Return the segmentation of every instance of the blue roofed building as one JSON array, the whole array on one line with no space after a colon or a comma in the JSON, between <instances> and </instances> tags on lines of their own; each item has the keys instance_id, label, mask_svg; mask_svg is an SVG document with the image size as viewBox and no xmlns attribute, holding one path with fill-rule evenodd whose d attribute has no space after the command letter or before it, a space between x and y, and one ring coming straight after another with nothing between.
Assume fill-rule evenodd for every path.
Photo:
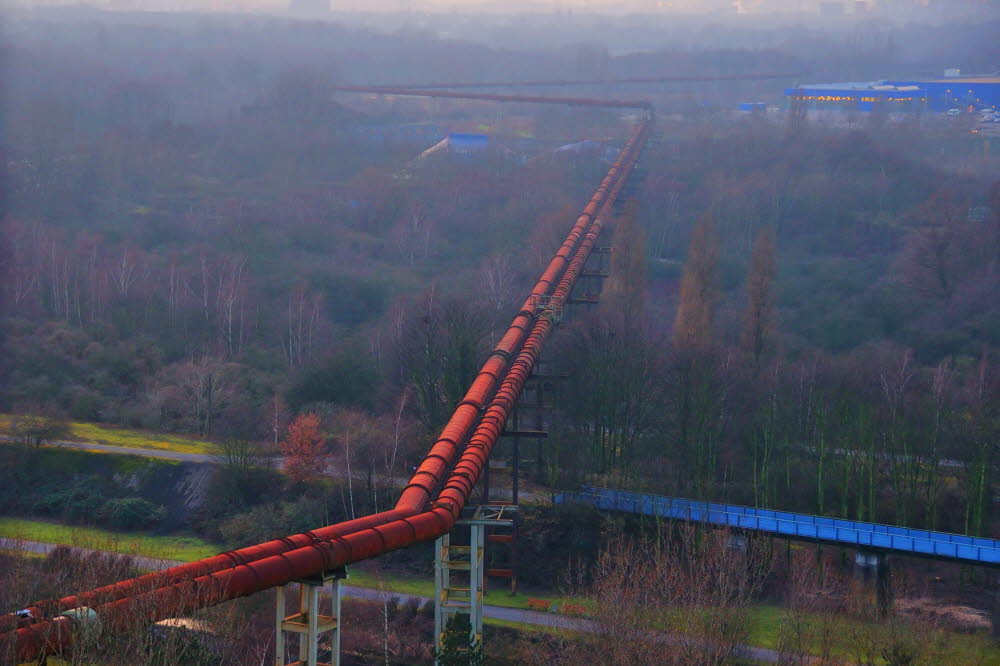
<instances>
[{"instance_id":1,"label":"blue roofed building","mask_svg":"<svg viewBox=\"0 0 1000 666\"><path fill-rule=\"evenodd\" d=\"M883 81L873 82L853 82L808 84L784 90L785 95L789 97L797 97L805 102L809 107L842 110L870 111L878 105L884 105L889 111L922 111L928 108L927 91L918 85L896 85Z\"/></svg>"},{"instance_id":2,"label":"blue roofed building","mask_svg":"<svg viewBox=\"0 0 1000 666\"><path fill-rule=\"evenodd\" d=\"M806 84L784 90L786 97L799 97L810 107L846 110L870 111L878 107L887 111L945 111L952 108L967 109L997 109L1000 105L1000 76L947 76L942 78L905 80L882 80L878 81Z\"/></svg>"},{"instance_id":3,"label":"blue roofed building","mask_svg":"<svg viewBox=\"0 0 1000 666\"><path fill-rule=\"evenodd\" d=\"M886 82L898 86L911 85L918 86L927 93L930 111L942 111L952 108L965 108L972 107L976 109L988 108L995 109L1000 108L1000 76L989 76L947 77L918 81L906 81Z\"/></svg>"},{"instance_id":4,"label":"blue roofed building","mask_svg":"<svg viewBox=\"0 0 1000 666\"><path fill-rule=\"evenodd\" d=\"M472 154L480 151L486 148L489 142L488 134L456 133L452 132L448 138L448 147L452 153L461 154Z\"/></svg>"}]
</instances>

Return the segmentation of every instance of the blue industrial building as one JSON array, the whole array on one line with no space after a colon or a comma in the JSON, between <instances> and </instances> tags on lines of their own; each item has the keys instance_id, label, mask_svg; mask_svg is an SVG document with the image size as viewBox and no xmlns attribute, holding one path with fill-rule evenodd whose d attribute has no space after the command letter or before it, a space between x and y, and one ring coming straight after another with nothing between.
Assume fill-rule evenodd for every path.
<instances>
[{"instance_id":1,"label":"blue industrial building","mask_svg":"<svg viewBox=\"0 0 1000 666\"><path fill-rule=\"evenodd\" d=\"M946 111L953 108L964 110L975 109L1000 109L1000 76L949 76L945 78L913 80L886 80L870 82L858 82L807 84L784 90L785 96L802 98L810 107L869 111L879 106L889 111Z\"/></svg>"}]
</instances>

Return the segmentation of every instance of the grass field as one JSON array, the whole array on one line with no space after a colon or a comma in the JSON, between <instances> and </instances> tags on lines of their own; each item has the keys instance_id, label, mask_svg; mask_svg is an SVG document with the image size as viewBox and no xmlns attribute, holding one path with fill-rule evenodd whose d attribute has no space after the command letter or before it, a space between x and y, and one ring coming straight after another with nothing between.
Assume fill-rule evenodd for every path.
<instances>
[{"instance_id":1,"label":"grass field","mask_svg":"<svg viewBox=\"0 0 1000 666\"><path fill-rule=\"evenodd\" d=\"M139 430L112 427L86 422L69 422L70 433L65 439L69 441L110 445L136 449L161 450L183 453L204 454L211 455L218 452L216 445L211 442L183 437ZM4 413L0 418L0 432L7 430L14 415Z\"/></svg>"},{"instance_id":2,"label":"grass field","mask_svg":"<svg viewBox=\"0 0 1000 666\"><path fill-rule=\"evenodd\" d=\"M933 644L925 647L928 652L917 657L912 663L929 664L957 664L1000 665L1000 649L983 633L970 634L940 629L930 629L915 624L912 631L924 631L924 639L931 638ZM862 658L858 653L858 646L864 644L872 632L885 628L840 615L832 632L830 655L844 663L855 663ZM768 604L761 604L750 609L748 645L778 650L782 625L789 621L785 608ZM809 654L818 655L823 651L818 638L810 643ZM824 616L815 615L810 617L814 627L826 621ZM886 660L877 660L876 663L885 664ZM904 636L906 625L901 625Z\"/></svg>"},{"instance_id":3,"label":"grass field","mask_svg":"<svg viewBox=\"0 0 1000 666\"><path fill-rule=\"evenodd\" d=\"M123 533L97 528L64 525L52 522L4 517L0 519L0 537L44 542L165 559L190 561L210 556L222 551L220 547L195 537L175 535L154 535L139 533Z\"/></svg>"},{"instance_id":4,"label":"grass field","mask_svg":"<svg viewBox=\"0 0 1000 666\"><path fill-rule=\"evenodd\" d=\"M124 533L98 528L65 525L53 522L4 517L0 517L0 536L49 543L60 543L78 547L173 560L190 561L214 555L222 551L222 547L194 537L167 535L152 535L140 533ZM381 574L374 574L356 567L350 567L348 584L359 587L388 590L396 593L428 597L435 595L433 579L412 578ZM521 593L512 596L507 590L496 588L485 593L484 600L487 605L515 608L528 609L528 600L536 597L549 600L556 606L566 602L588 605L587 600L566 598L556 595L529 595Z\"/></svg>"}]
</instances>

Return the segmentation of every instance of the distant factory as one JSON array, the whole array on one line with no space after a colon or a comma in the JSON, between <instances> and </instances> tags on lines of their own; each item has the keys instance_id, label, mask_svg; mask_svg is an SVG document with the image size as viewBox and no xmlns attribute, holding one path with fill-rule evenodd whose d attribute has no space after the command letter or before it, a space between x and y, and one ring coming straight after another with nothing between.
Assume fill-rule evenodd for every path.
<instances>
[{"instance_id":1,"label":"distant factory","mask_svg":"<svg viewBox=\"0 0 1000 666\"><path fill-rule=\"evenodd\" d=\"M806 84L784 90L786 97L796 98L811 108L869 111L877 109L893 112L905 111L912 112L930 111L946 112L952 109L967 111L986 109L997 109L1000 105L1000 75L962 76L958 70L946 70L944 77L915 80L885 80L869 82L854 82Z\"/></svg>"}]
</instances>

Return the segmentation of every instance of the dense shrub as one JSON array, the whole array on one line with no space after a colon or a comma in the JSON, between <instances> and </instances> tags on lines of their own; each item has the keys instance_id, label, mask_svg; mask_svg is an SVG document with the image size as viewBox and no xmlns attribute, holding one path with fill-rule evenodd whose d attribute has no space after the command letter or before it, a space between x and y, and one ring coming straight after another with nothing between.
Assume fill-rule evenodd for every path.
<instances>
[{"instance_id":1,"label":"dense shrub","mask_svg":"<svg viewBox=\"0 0 1000 666\"><path fill-rule=\"evenodd\" d=\"M158 506L145 499L137 497L129 497L109 500L103 504L97 513L98 520L107 525L119 529L145 529L153 527L166 517L166 507Z\"/></svg>"},{"instance_id":2,"label":"dense shrub","mask_svg":"<svg viewBox=\"0 0 1000 666\"><path fill-rule=\"evenodd\" d=\"M74 479L68 483L59 483L27 489L33 499L26 509L72 522L92 520L106 501L108 486L102 478L96 475L89 475Z\"/></svg>"},{"instance_id":3,"label":"dense shrub","mask_svg":"<svg viewBox=\"0 0 1000 666\"><path fill-rule=\"evenodd\" d=\"M351 350L334 355L319 363L304 370L295 377L286 397L290 406L296 409L311 403L322 402L369 408L373 405L379 379L376 369L369 356Z\"/></svg>"},{"instance_id":4,"label":"dense shrub","mask_svg":"<svg viewBox=\"0 0 1000 666\"><path fill-rule=\"evenodd\" d=\"M254 507L248 511L236 514L221 525L220 532L225 544L234 548L262 542L275 538L309 530L319 526L332 524L342 520L343 516L330 514L322 500L303 494L296 501L261 504Z\"/></svg>"}]
</instances>

